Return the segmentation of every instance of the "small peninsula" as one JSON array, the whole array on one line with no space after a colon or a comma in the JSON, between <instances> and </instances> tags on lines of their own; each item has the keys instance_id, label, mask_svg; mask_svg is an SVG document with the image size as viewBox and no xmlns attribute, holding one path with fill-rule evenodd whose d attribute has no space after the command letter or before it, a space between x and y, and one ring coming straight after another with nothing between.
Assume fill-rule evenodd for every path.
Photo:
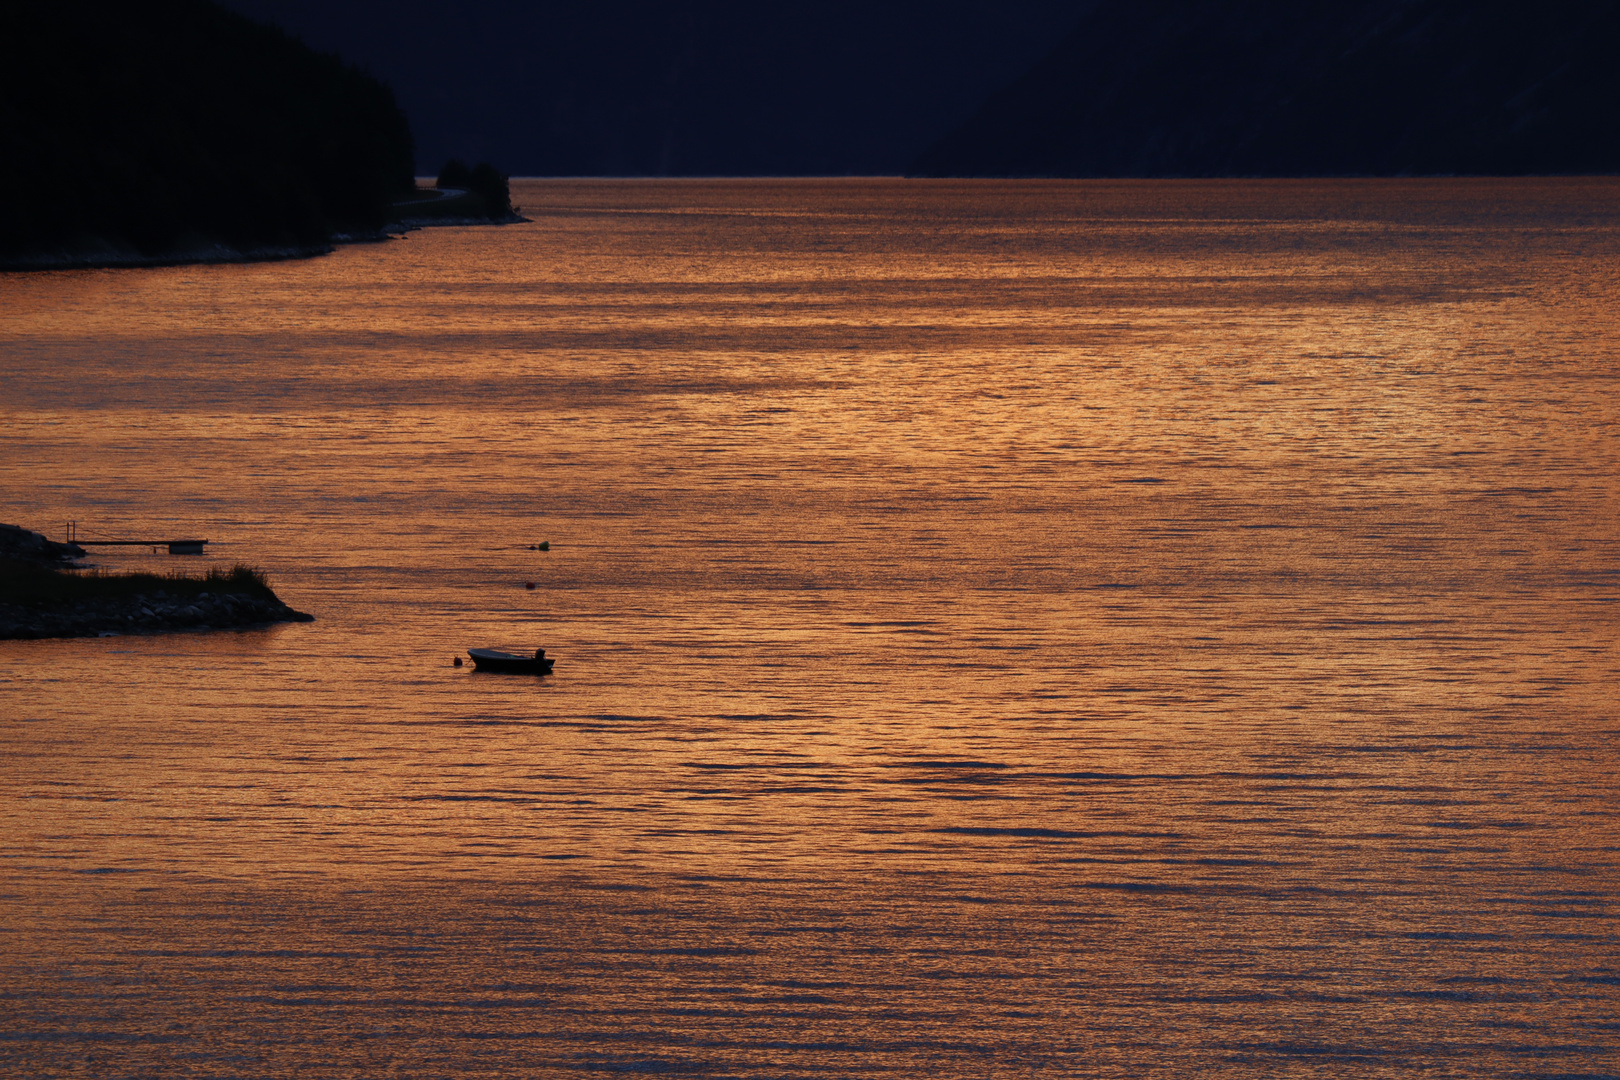
<instances>
[{"instance_id":1,"label":"small peninsula","mask_svg":"<svg viewBox=\"0 0 1620 1080\"><path fill-rule=\"evenodd\" d=\"M328 252L334 242L383 238L394 216L393 203L415 191L413 142L409 126L389 87L341 60L205 0L152 0L139 4L97 0L8 5L0 34L0 124L7 136L7 167L0 171L0 269L47 269L76 266L125 266L296 257Z\"/></svg>"},{"instance_id":2,"label":"small peninsula","mask_svg":"<svg viewBox=\"0 0 1620 1080\"><path fill-rule=\"evenodd\" d=\"M214 569L199 577L142 573L112 574L72 567L71 561L86 554L78 545L58 543L18 526L0 524L0 640L85 637L244 627L284 622L310 622L314 616L293 610L278 598L261 572L239 565L228 571Z\"/></svg>"},{"instance_id":3,"label":"small peninsula","mask_svg":"<svg viewBox=\"0 0 1620 1080\"><path fill-rule=\"evenodd\" d=\"M433 188L418 188L407 198L394 203L393 212L395 220L405 228L469 224L508 224L529 221L517 213L511 202L509 178L486 161L470 168L458 159L451 159L440 172Z\"/></svg>"}]
</instances>

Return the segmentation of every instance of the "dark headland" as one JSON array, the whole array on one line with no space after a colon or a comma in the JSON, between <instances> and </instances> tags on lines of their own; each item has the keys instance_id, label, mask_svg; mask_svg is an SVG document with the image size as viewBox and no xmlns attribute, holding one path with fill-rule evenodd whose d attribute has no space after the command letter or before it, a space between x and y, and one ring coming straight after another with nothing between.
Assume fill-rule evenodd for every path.
<instances>
[{"instance_id":1,"label":"dark headland","mask_svg":"<svg viewBox=\"0 0 1620 1080\"><path fill-rule=\"evenodd\" d=\"M304 256L328 251L335 242L382 238L401 215L395 205L416 198L412 132L389 87L338 58L204 0L54 0L50 3L6 4L0 19L0 129L7 157L0 171L0 269L32 269L92 265L137 265Z\"/></svg>"},{"instance_id":2,"label":"dark headland","mask_svg":"<svg viewBox=\"0 0 1620 1080\"><path fill-rule=\"evenodd\" d=\"M309 622L314 617L290 608L278 598L260 572L240 565L229 571L211 570L203 575L109 574L74 568L71 561L86 555L77 545L58 543L16 525L0 525L0 640L102 636L109 634L139 634L252 626L281 622Z\"/></svg>"},{"instance_id":3,"label":"dark headland","mask_svg":"<svg viewBox=\"0 0 1620 1080\"><path fill-rule=\"evenodd\" d=\"M916 159L909 173L925 177L1147 177L1612 174L1620 170L1620 4L1570 0L1357 0L1320 4L1283 0L1101 0L1049 56Z\"/></svg>"},{"instance_id":4,"label":"dark headland","mask_svg":"<svg viewBox=\"0 0 1620 1080\"><path fill-rule=\"evenodd\" d=\"M451 159L440 172L433 188L418 189L394 205L393 214L399 223L407 227L464 224L505 224L528 221L517 213L511 202L509 178L485 161L471 167L457 159Z\"/></svg>"}]
</instances>

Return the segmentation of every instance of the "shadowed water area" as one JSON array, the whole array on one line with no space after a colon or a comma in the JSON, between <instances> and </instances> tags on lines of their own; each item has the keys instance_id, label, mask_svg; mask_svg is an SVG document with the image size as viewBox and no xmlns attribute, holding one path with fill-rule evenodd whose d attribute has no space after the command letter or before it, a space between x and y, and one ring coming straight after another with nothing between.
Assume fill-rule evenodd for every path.
<instances>
[{"instance_id":1,"label":"shadowed water area","mask_svg":"<svg viewBox=\"0 0 1620 1080\"><path fill-rule=\"evenodd\" d=\"M1616 776L1620 184L1612 180L1288 182L923 182L863 181L519 182L514 195L532 225L432 230L299 263L0 276L0 518L55 534L208 536L208 556L98 555L120 569L254 563L313 624L246 631L0 643L1 1072L43 1076L519 1077L624 1072L712 1076L1612 1076L1620 1074L1620 782ZM470 646L547 648L558 664L547 679L478 675L449 661Z\"/></svg>"}]
</instances>

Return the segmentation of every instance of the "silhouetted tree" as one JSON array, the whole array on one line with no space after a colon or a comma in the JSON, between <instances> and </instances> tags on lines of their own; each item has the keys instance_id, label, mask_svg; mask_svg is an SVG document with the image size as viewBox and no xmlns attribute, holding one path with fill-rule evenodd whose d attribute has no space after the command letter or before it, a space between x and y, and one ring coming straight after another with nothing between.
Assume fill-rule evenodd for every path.
<instances>
[{"instance_id":1,"label":"silhouetted tree","mask_svg":"<svg viewBox=\"0 0 1620 1080\"><path fill-rule=\"evenodd\" d=\"M436 180L436 186L440 189L452 189L469 190L471 186L471 171L466 164L458 159L452 158L441 169Z\"/></svg>"},{"instance_id":2,"label":"silhouetted tree","mask_svg":"<svg viewBox=\"0 0 1620 1080\"><path fill-rule=\"evenodd\" d=\"M484 161L469 169L461 160L452 158L441 169L435 184L440 190L449 189L469 191L482 205L484 214L491 218L503 218L512 214L508 177Z\"/></svg>"},{"instance_id":3,"label":"silhouetted tree","mask_svg":"<svg viewBox=\"0 0 1620 1080\"><path fill-rule=\"evenodd\" d=\"M512 212L508 177L485 161L472 168L469 180L469 188L483 200L491 217L504 217Z\"/></svg>"}]
</instances>

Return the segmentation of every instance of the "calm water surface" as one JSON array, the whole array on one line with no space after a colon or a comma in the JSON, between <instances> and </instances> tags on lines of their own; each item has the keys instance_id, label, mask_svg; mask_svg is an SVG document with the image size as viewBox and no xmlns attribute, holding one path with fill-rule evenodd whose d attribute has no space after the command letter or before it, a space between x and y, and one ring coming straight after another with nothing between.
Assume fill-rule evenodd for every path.
<instances>
[{"instance_id":1,"label":"calm water surface","mask_svg":"<svg viewBox=\"0 0 1620 1080\"><path fill-rule=\"evenodd\" d=\"M1616 781L1620 567L1620 182L1567 180L1292 183L533 182L517 185L532 225L432 230L299 263L0 276L0 520L102 536L207 535L208 557L98 556L116 568L253 564L316 623L245 632L0 643L0 1072L23 1077L511 1077L623 1072L723 1076L1620 1076L1620 781ZM449 660L475 645L545 647L560 659L549 680L477 676Z\"/></svg>"}]
</instances>

